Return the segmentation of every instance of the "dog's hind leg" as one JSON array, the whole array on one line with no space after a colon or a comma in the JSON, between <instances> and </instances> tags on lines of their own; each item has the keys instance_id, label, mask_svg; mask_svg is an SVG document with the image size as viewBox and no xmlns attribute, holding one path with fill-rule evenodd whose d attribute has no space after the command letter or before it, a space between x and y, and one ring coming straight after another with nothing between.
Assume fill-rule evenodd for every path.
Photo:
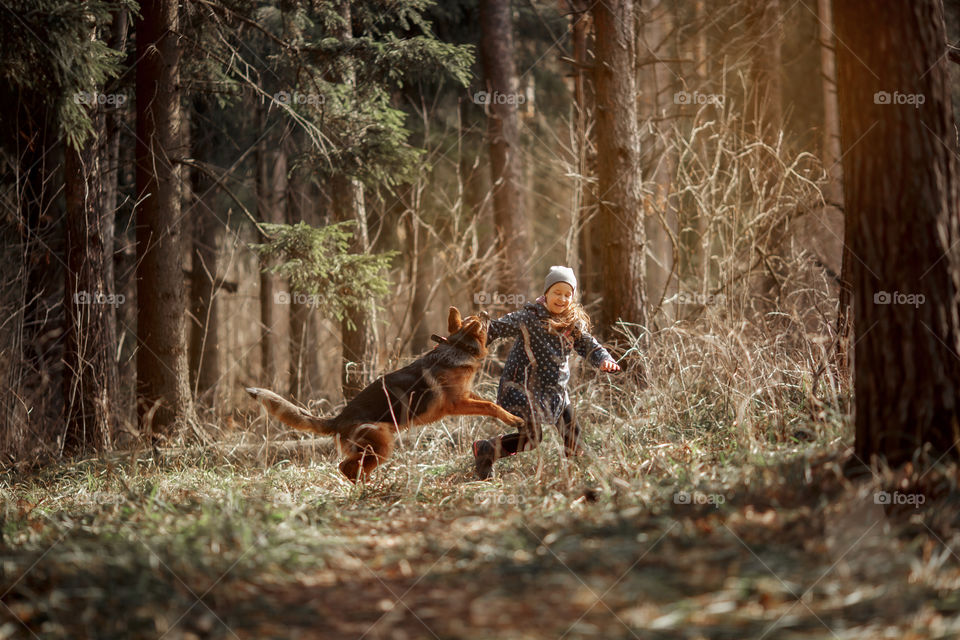
<instances>
[{"instance_id":1,"label":"dog's hind leg","mask_svg":"<svg viewBox=\"0 0 960 640\"><path fill-rule=\"evenodd\" d=\"M353 483L363 479L391 455L394 444L394 438L388 427L381 425L360 425L355 432L349 447L350 455L339 464L340 471Z\"/></svg>"}]
</instances>

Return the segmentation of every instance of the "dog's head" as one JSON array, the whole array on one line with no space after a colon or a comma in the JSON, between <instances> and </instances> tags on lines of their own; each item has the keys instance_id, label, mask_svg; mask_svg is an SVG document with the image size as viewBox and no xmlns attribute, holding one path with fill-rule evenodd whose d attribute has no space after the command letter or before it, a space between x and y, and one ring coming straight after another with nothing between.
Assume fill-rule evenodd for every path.
<instances>
[{"instance_id":1,"label":"dog's head","mask_svg":"<svg viewBox=\"0 0 960 640\"><path fill-rule=\"evenodd\" d=\"M456 307L450 306L448 316L448 331L449 335L446 339L442 339L442 342L470 352L480 357L486 354L486 348L487 332L490 320L489 315L481 310L479 314L462 319L460 312Z\"/></svg>"}]
</instances>

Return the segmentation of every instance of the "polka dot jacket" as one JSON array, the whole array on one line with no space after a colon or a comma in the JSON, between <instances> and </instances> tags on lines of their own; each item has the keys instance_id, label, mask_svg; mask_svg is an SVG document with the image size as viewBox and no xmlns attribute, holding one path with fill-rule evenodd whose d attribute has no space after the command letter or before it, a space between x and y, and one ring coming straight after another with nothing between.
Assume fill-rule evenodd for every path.
<instances>
[{"instance_id":1,"label":"polka dot jacket","mask_svg":"<svg viewBox=\"0 0 960 640\"><path fill-rule=\"evenodd\" d=\"M523 308L491 322L488 331L487 344L501 338L516 338L507 358L498 388L497 403L511 413L530 419L531 414L538 415L542 421L555 423L564 409L570 402L566 387L570 377L568 359L573 349L596 367L611 356L589 333L584 332L575 340L569 334L561 335L550 333L547 322L551 312L539 303L526 303Z\"/></svg>"}]
</instances>

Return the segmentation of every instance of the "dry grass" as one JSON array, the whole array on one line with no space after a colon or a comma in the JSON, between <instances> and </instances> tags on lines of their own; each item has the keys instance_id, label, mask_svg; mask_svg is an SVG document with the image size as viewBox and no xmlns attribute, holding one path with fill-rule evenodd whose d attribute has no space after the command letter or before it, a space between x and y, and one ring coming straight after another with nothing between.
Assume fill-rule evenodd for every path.
<instances>
[{"instance_id":1,"label":"dry grass","mask_svg":"<svg viewBox=\"0 0 960 640\"><path fill-rule=\"evenodd\" d=\"M219 434L221 445L117 454L29 471L8 470L3 477L0 637L194 638L198 637L369 638L630 638L948 638L960 632L960 564L949 548L957 546L957 469L844 474L850 437L839 402L844 390L821 387L815 399L803 381L810 375L803 356L777 362L767 356L777 350L746 347L742 336L711 333L709 312L698 326L653 334L646 355L651 384L641 389L629 374L614 377L585 371L573 389L590 454L578 461L566 461L553 431L537 451L499 462L494 482L474 482L468 445L500 428L480 419L451 419L405 435L397 454L365 485L355 487L340 477L330 442L307 440L290 446L290 434L254 413L242 431ZM880 505L873 498L880 490L924 498L924 505ZM484 379L479 392L491 397L495 381Z\"/></svg>"}]
</instances>

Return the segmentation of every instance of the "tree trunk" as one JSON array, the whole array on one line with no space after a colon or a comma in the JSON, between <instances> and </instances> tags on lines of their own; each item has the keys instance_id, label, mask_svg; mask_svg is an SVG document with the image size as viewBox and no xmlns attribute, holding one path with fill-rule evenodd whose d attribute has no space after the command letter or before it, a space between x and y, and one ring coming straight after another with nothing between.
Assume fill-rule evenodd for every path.
<instances>
[{"instance_id":1,"label":"tree trunk","mask_svg":"<svg viewBox=\"0 0 960 640\"><path fill-rule=\"evenodd\" d=\"M113 321L118 342L123 332L121 322L124 317L136 317L136 301L132 291L124 293L117 277L117 263L122 264L122 255L117 252L116 218L120 202L120 161L121 142L127 111L119 109L108 109L106 113L105 139L102 148L102 207L108 216L105 221L110 227L104 229L104 249L109 258L105 277L112 285L115 293L124 294L124 303L107 309L113 316ZM118 391L115 395L114 409L118 426L127 429L134 424L136 412L135 403L135 382L136 376L132 359L125 366L118 344ZM110 36L109 47L115 51L126 52L129 22L127 9L119 9L114 15ZM124 383L124 373L129 373L128 383Z\"/></svg>"},{"instance_id":2,"label":"tree trunk","mask_svg":"<svg viewBox=\"0 0 960 640\"><path fill-rule=\"evenodd\" d=\"M530 254L528 221L523 206L521 187L523 181L517 108L518 87L514 61L513 29L510 0L480 0L480 54L486 88L485 108L488 118L489 149L493 190L494 221L498 253L504 261L499 266L501 293L527 295L531 279L527 267Z\"/></svg>"},{"instance_id":3,"label":"tree trunk","mask_svg":"<svg viewBox=\"0 0 960 640\"><path fill-rule=\"evenodd\" d=\"M775 140L782 121L782 91L781 68L783 33L781 9L779 0L752 0L749 28L754 35L754 55L751 62L752 114L756 132L759 137Z\"/></svg>"},{"instance_id":4,"label":"tree trunk","mask_svg":"<svg viewBox=\"0 0 960 640\"><path fill-rule=\"evenodd\" d=\"M581 301L587 305L598 297L601 289L600 266L601 245L598 224L595 186L588 178L596 175L596 156L590 134L594 116L593 109L595 98L589 72L591 62L589 45L592 26L588 0L569 0L574 65L572 70L574 99L573 104L578 178L576 216L578 265L577 270Z\"/></svg>"},{"instance_id":5,"label":"tree trunk","mask_svg":"<svg viewBox=\"0 0 960 640\"><path fill-rule=\"evenodd\" d=\"M837 95L837 80L835 46L832 11L832 0L818 0L818 13L820 28L821 74L824 104L823 163L827 173L827 181L824 191L825 204L820 223L826 228L827 234L821 234L830 247L840 244L839 266L834 258L835 248L825 257L825 261L835 273L840 273L838 288L838 302L836 363L841 377L846 378L848 371L848 353L850 324L852 320L851 292L848 273L850 258L848 246L843 241L843 197L840 128Z\"/></svg>"},{"instance_id":6,"label":"tree trunk","mask_svg":"<svg viewBox=\"0 0 960 640\"><path fill-rule=\"evenodd\" d=\"M341 323L342 349L342 365L341 378L345 399L350 400L373 380L373 375L377 368L377 352L376 317L374 305L372 301L362 307L348 310ZM341 174L331 179L331 198L334 217L338 222L354 221L354 234L350 249L351 253L366 253L370 251L363 188L359 181L345 174ZM352 38L350 2L341 1L340 12L344 26L338 35L344 42ZM342 81L352 85L355 81L353 70L349 69Z\"/></svg>"},{"instance_id":7,"label":"tree trunk","mask_svg":"<svg viewBox=\"0 0 960 640\"><path fill-rule=\"evenodd\" d=\"M289 357L289 382L290 394L295 397L301 397L312 390L314 385L319 379L317 368L317 336L315 320L315 307L291 298L290 314ZM303 222L313 225L319 224L318 216L314 212L314 202L310 195L309 183L301 169L292 173L287 184L286 203L287 224Z\"/></svg>"},{"instance_id":8,"label":"tree trunk","mask_svg":"<svg viewBox=\"0 0 960 640\"><path fill-rule=\"evenodd\" d=\"M845 45L838 49L838 75L847 240L854 260L850 261L855 313L855 451L864 463L883 455L892 466L910 461L918 447L930 442L933 455L960 456L960 418L960 358L960 323L957 309L960 266L956 250L960 204L957 179L957 147L944 51L946 46L942 6L939 0L922 0L878 3L851 0L834 5L837 39Z\"/></svg>"},{"instance_id":9,"label":"tree trunk","mask_svg":"<svg viewBox=\"0 0 960 640\"><path fill-rule=\"evenodd\" d=\"M138 202L137 221L137 248L138 348L137 357L139 413L144 433L163 434L176 423L195 423L189 381L184 315L186 304L182 267L181 178L179 160L182 155L180 129L181 125L177 2L173 0L147 0L141 4L141 19L137 26L137 62L136 83L137 120L136 165Z\"/></svg>"},{"instance_id":10,"label":"tree trunk","mask_svg":"<svg viewBox=\"0 0 960 640\"><path fill-rule=\"evenodd\" d=\"M833 31L832 0L818 0L818 13L820 29L821 81L823 89L824 111L823 150L822 159L828 175L828 180L824 195L828 206L842 210L843 202L843 176L841 160L841 150L840 127L837 96L836 45Z\"/></svg>"},{"instance_id":11,"label":"tree trunk","mask_svg":"<svg viewBox=\"0 0 960 640\"><path fill-rule=\"evenodd\" d=\"M420 233L420 223L417 211L411 201L409 215L403 216L408 245L409 278L413 289L411 304L411 325L412 335L410 343L410 352L414 355L418 355L430 348L430 328L426 318L428 297L431 279L429 272L430 267L429 260L430 253L423 244L427 236ZM405 184L402 193L411 194L412 188Z\"/></svg>"},{"instance_id":12,"label":"tree trunk","mask_svg":"<svg viewBox=\"0 0 960 640\"><path fill-rule=\"evenodd\" d=\"M663 323L670 324L677 316L677 296L679 288L676 242L679 234L679 223L674 198L671 192L677 161L675 148L666 143L672 136L661 136L661 121L669 127L674 95L673 79L675 75L665 62L649 62L653 60L677 58L674 41L670 35L673 30L673 17L665 2L647 3L644 13L646 19L642 25L644 64L638 68L641 87L641 119L651 121L641 132L642 165L647 184L644 210L645 230L647 241L647 297L653 314L662 314Z\"/></svg>"},{"instance_id":13,"label":"tree trunk","mask_svg":"<svg viewBox=\"0 0 960 640\"><path fill-rule=\"evenodd\" d=\"M601 330L609 337L617 320L647 326L644 289L646 276L645 261L646 242L642 211L635 73L634 4L632 0L612 0L593 4L591 9L596 29L596 62L594 68L594 84L596 95L596 138L598 169L599 228L602 240L602 299L600 315Z\"/></svg>"},{"instance_id":14,"label":"tree trunk","mask_svg":"<svg viewBox=\"0 0 960 640\"><path fill-rule=\"evenodd\" d=\"M262 377L265 385L275 388L279 383L279 363L280 339L277 330L280 322L277 295L279 291L279 279L276 275L260 271L260 303L262 336L261 349ZM259 220L270 223L283 223L282 209L277 204L274 180L275 167L271 167L271 154L268 149L268 139L264 136L258 143L255 151L257 216ZM258 102L256 108L257 131L266 132L265 106Z\"/></svg>"},{"instance_id":15,"label":"tree trunk","mask_svg":"<svg viewBox=\"0 0 960 640\"><path fill-rule=\"evenodd\" d=\"M194 223L192 252L190 301L193 319L190 343L190 360L191 382L198 398L212 394L221 377L220 370L219 316L216 302L219 248L223 232L223 224L216 218L214 182L207 173L199 169L193 169L191 173L192 197L190 203ZM199 163L207 164L211 162L210 112L205 98L199 97L194 100L192 129L193 157ZM207 399L210 406L216 406L216 399L212 397Z\"/></svg>"},{"instance_id":16,"label":"tree trunk","mask_svg":"<svg viewBox=\"0 0 960 640\"><path fill-rule=\"evenodd\" d=\"M64 296L65 319L64 384L65 436L62 449L72 452L87 450L99 451L111 447L116 424L118 379L114 307L124 302L115 297L112 266L113 210L104 207L102 202L103 144L105 140L105 118L102 108L94 105L91 116L94 132L78 150L66 144L65 151L66 233L65 251L66 273Z\"/></svg>"},{"instance_id":17,"label":"tree trunk","mask_svg":"<svg viewBox=\"0 0 960 640\"><path fill-rule=\"evenodd\" d=\"M709 229L709 215L697 205L687 207L685 202L680 206L688 214L693 237L688 245L692 256L689 272L694 276L693 281L698 282L697 289L704 297L712 287L710 270L711 240ZM692 55L694 60L697 84L707 91L709 67L707 31L708 12L705 0L696 0L694 8L697 31L692 43L693 47ZM707 142L698 136L697 143L698 149L705 150Z\"/></svg>"},{"instance_id":18,"label":"tree trunk","mask_svg":"<svg viewBox=\"0 0 960 640\"><path fill-rule=\"evenodd\" d=\"M373 380L377 365L377 342L375 328L375 313L372 300L369 304L348 311L341 323L342 347L342 373L341 378L345 399L351 399ZM331 192L334 215L338 221L354 221L354 234L350 249L351 253L366 253L370 250L363 197L363 189L359 182L346 176L336 176L331 182Z\"/></svg>"},{"instance_id":19,"label":"tree trunk","mask_svg":"<svg viewBox=\"0 0 960 640\"><path fill-rule=\"evenodd\" d=\"M780 0L751 0L747 28L754 43L750 69L750 124L756 137L770 146L776 146L782 126L782 92L781 69L783 34ZM751 230L756 240L756 249L762 271L752 281L752 304L755 311L765 313L778 308L786 269L787 220L783 216L775 217L769 222L757 222L757 228ZM756 180L762 184L775 181L772 168L763 168ZM745 184L750 180L744 175Z\"/></svg>"}]
</instances>

